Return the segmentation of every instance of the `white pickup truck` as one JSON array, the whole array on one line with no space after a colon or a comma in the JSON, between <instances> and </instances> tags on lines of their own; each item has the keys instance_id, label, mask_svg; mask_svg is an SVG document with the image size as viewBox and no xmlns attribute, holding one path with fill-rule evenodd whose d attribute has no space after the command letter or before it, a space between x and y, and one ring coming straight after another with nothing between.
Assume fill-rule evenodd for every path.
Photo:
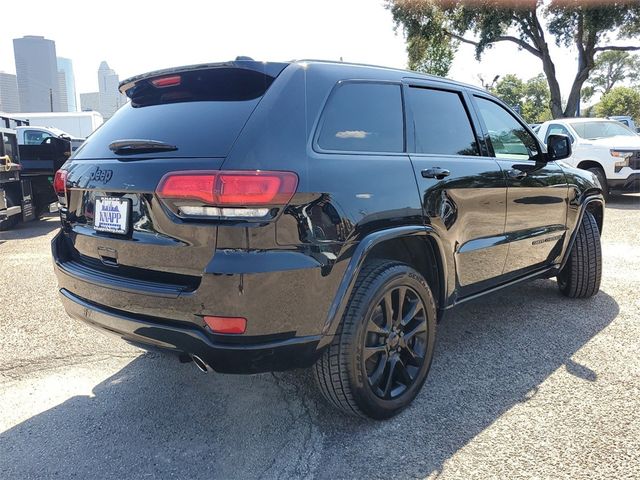
<instances>
[{"instance_id":1,"label":"white pickup truck","mask_svg":"<svg viewBox=\"0 0 640 480\"><path fill-rule=\"evenodd\" d=\"M71 143L71 151L73 152L84 142L85 138L77 138L55 127L33 126L20 126L16 128L18 143L20 145L42 145L49 137L68 139Z\"/></svg>"},{"instance_id":2,"label":"white pickup truck","mask_svg":"<svg viewBox=\"0 0 640 480\"><path fill-rule=\"evenodd\" d=\"M594 118L567 118L548 121L542 124L537 132L538 136L545 142L551 134L563 134L569 136L572 142L572 155L564 161L572 166L588 170L596 175L606 193L610 191L627 192L640 192L640 135L618 121Z\"/></svg>"}]
</instances>

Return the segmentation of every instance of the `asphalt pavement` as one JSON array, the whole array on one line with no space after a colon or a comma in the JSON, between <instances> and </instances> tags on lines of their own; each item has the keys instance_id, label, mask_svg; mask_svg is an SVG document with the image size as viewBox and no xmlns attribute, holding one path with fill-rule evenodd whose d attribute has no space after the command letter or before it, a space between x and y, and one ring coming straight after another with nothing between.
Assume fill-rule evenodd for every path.
<instances>
[{"instance_id":1,"label":"asphalt pavement","mask_svg":"<svg viewBox=\"0 0 640 480\"><path fill-rule=\"evenodd\" d=\"M412 406L393 420L378 422L347 418L328 407L318 398L311 376L304 371L246 376L203 374L192 364L180 364L174 356L137 349L67 317L57 299L49 245L57 227L56 218L30 223L0 235L0 479L81 478L153 479L312 478L640 478L640 195L612 198L606 209L603 242L604 272L601 293L589 300L567 300L559 294L554 280L538 280L456 307L439 327L433 367L424 388Z\"/></svg>"}]
</instances>

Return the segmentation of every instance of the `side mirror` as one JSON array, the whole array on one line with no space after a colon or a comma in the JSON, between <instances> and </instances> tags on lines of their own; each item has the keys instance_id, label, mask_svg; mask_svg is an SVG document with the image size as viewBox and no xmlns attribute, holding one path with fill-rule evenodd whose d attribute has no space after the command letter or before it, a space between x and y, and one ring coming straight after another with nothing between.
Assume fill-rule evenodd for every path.
<instances>
[{"instance_id":1,"label":"side mirror","mask_svg":"<svg viewBox=\"0 0 640 480\"><path fill-rule=\"evenodd\" d=\"M548 136L547 143L548 157L549 161L560 160L570 157L572 153L572 149L571 140L568 136L560 134L553 134Z\"/></svg>"}]
</instances>

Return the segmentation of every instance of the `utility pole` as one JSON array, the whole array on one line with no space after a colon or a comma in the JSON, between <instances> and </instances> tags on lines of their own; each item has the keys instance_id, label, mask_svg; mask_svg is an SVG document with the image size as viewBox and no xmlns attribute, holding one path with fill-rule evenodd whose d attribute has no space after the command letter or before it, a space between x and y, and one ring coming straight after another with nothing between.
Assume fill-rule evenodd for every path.
<instances>
[{"instance_id":1,"label":"utility pole","mask_svg":"<svg viewBox=\"0 0 640 480\"><path fill-rule=\"evenodd\" d=\"M50 111L53 112L53 95L51 87L49 90L50 104Z\"/></svg>"}]
</instances>

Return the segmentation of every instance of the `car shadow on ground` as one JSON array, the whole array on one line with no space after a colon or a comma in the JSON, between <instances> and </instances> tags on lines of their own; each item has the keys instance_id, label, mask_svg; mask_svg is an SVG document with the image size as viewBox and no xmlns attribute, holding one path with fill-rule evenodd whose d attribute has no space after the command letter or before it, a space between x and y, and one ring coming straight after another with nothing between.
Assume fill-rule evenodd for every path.
<instances>
[{"instance_id":1,"label":"car shadow on ground","mask_svg":"<svg viewBox=\"0 0 640 480\"><path fill-rule=\"evenodd\" d=\"M618 195L612 194L609 198L606 203L606 207L609 208L625 210L640 210L640 196L636 194L626 194Z\"/></svg>"},{"instance_id":2,"label":"car shadow on ground","mask_svg":"<svg viewBox=\"0 0 640 480\"><path fill-rule=\"evenodd\" d=\"M59 217L57 213L53 214L48 214L36 220L30 221L25 223L21 222L16 225L9 230L4 231L0 231L0 244L8 240L22 240L48 234L54 230L60 227Z\"/></svg>"},{"instance_id":3,"label":"car shadow on ground","mask_svg":"<svg viewBox=\"0 0 640 480\"><path fill-rule=\"evenodd\" d=\"M542 382L560 368L582 381L597 382L598 371L574 361L571 356L617 317L619 309L615 300L604 292L589 300L568 300L560 296L553 280L539 280L456 307L439 326L438 341L433 367L424 389L410 408L386 423L344 417L319 401L309 372L291 372L250 376L202 375L191 364L181 365L171 355L149 354L138 358L93 389L93 396L76 396L0 434L0 470L5 478L45 477L110 478L299 478L421 478L441 471L445 461L510 409L533 398Z\"/></svg>"}]
</instances>

